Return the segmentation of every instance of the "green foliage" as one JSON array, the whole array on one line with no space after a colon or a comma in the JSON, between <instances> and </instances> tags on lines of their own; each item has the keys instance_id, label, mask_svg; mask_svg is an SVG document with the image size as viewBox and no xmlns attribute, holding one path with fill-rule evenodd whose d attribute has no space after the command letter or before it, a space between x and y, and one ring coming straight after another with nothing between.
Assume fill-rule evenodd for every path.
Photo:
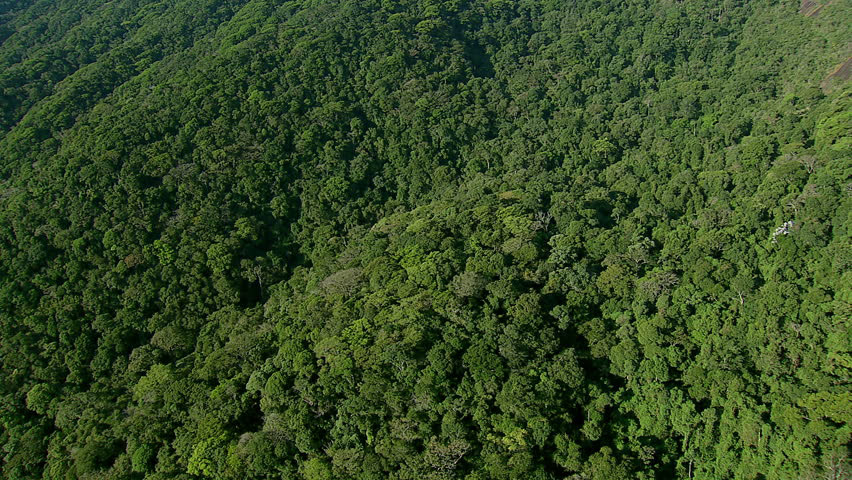
<instances>
[{"instance_id":1,"label":"green foliage","mask_svg":"<svg viewBox=\"0 0 852 480\"><path fill-rule=\"evenodd\" d=\"M257 0L44 0L0 3L0 393L0 475L4 478L455 479L847 478L849 471L852 280L848 52L852 14L847 1L800 9L798 2L562 2L355 0L272 2Z\"/></svg>"},{"instance_id":2,"label":"green foliage","mask_svg":"<svg viewBox=\"0 0 852 480\"><path fill-rule=\"evenodd\" d=\"M193 447L192 452L187 464L187 470L190 474L212 479L224 470L225 458L223 450L227 445L227 437L225 433L220 435L202 440Z\"/></svg>"},{"instance_id":3,"label":"green foliage","mask_svg":"<svg viewBox=\"0 0 852 480\"><path fill-rule=\"evenodd\" d=\"M56 394L50 386L45 384L36 384L26 393L26 404L27 408L40 415L48 415L50 403Z\"/></svg>"},{"instance_id":4,"label":"green foliage","mask_svg":"<svg viewBox=\"0 0 852 480\"><path fill-rule=\"evenodd\" d=\"M144 473L148 472L150 468L150 464L155 452L151 445L147 444L143 444L134 450L131 457L132 467L133 471L136 472Z\"/></svg>"}]
</instances>

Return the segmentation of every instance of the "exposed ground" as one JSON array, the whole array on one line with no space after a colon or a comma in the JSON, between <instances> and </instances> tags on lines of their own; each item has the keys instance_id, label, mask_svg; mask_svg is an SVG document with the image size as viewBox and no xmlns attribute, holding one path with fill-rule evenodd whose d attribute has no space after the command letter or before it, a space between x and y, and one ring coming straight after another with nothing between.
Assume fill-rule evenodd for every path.
<instances>
[{"instance_id":1,"label":"exposed ground","mask_svg":"<svg viewBox=\"0 0 852 480\"><path fill-rule=\"evenodd\" d=\"M834 86L846 82L852 75L852 56L846 60L846 61L839 65L825 78L821 84L822 90L829 90Z\"/></svg>"}]
</instances>

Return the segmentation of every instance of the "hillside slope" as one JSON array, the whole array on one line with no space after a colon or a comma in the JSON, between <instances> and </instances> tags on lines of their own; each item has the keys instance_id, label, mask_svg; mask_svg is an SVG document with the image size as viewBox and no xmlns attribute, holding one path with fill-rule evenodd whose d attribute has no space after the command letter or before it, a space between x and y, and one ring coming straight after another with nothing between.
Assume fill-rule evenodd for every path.
<instances>
[{"instance_id":1,"label":"hillside slope","mask_svg":"<svg viewBox=\"0 0 852 480\"><path fill-rule=\"evenodd\" d=\"M852 103L849 81L820 85L849 55L852 15L849 2L832 2L808 17L797 2L696 2L296 1L118 0L104 3L42 0L0 6L0 438L4 478L305 478L309 479L530 478L842 478L849 473L850 371Z\"/></svg>"}]
</instances>

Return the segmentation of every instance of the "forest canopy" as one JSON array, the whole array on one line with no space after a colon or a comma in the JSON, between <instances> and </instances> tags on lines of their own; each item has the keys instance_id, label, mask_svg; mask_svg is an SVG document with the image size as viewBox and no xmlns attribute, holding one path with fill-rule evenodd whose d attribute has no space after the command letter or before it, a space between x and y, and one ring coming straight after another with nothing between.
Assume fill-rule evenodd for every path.
<instances>
[{"instance_id":1,"label":"forest canopy","mask_svg":"<svg viewBox=\"0 0 852 480\"><path fill-rule=\"evenodd\" d=\"M0 0L0 475L7 479L608 480L635 479L849 479L852 426L852 236L852 42L852 5L849 1L487 0Z\"/></svg>"}]
</instances>

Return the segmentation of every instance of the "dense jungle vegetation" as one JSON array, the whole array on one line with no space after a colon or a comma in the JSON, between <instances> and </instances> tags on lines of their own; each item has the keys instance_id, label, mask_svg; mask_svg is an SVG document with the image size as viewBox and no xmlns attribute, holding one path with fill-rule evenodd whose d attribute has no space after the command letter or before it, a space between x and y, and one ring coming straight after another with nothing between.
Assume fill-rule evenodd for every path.
<instances>
[{"instance_id":1,"label":"dense jungle vegetation","mask_svg":"<svg viewBox=\"0 0 852 480\"><path fill-rule=\"evenodd\" d=\"M397 480L848 479L852 421L852 87L852 2L848 0L626 0L0 0L0 475L9 479L218 479Z\"/></svg>"}]
</instances>

